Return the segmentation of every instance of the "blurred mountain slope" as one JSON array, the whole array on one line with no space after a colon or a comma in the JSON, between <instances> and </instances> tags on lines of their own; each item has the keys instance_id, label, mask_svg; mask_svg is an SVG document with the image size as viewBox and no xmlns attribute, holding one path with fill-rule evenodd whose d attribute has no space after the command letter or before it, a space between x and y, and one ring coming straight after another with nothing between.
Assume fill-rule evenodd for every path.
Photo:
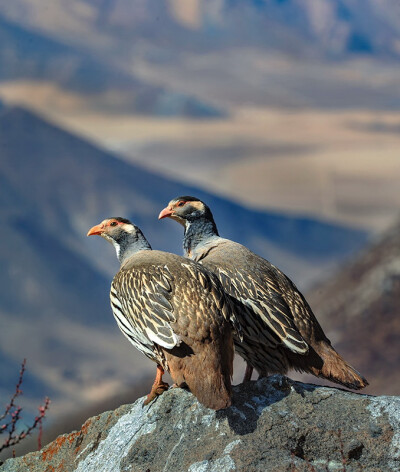
<instances>
[{"instance_id":1,"label":"blurred mountain slope","mask_svg":"<svg viewBox=\"0 0 400 472\"><path fill-rule=\"evenodd\" d=\"M62 126L133 162L172 178L186 180L191 184L262 209L277 208L362 227L376 232L386 228L393 222L400 199L397 158L399 147L400 63L397 58L399 6L394 0L371 1L347 0L223 1L177 0L148 2L141 0L77 0L66 2L59 0L17 0L8 3L0 0L3 29L8 31L0 45L0 70L4 77L0 84L0 96L10 103L30 108ZM54 43L48 55L44 46L29 49L24 38L28 33Z\"/></svg>"},{"instance_id":2,"label":"blurred mountain slope","mask_svg":"<svg viewBox=\"0 0 400 472\"><path fill-rule=\"evenodd\" d=\"M0 72L4 77L0 84L0 95L11 104L21 105L125 158L169 177L188 180L191 184L262 209L277 208L362 227L376 232L386 228L393 222L400 197L397 181L400 170L397 164L400 97L400 64L398 60L399 4L394 0L371 1L349 0L287 0L227 1L176 0L147 2L142 0L75 0L68 2L61 0L17 0L10 2L0 1L0 12L5 36L0 45ZM40 36L41 41L34 39L30 50L26 37ZM43 43L47 40L53 43L47 50ZM369 192L372 185L376 188L376 197Z\"/></svg>"},{"instance_id":3,"label":"blurred mountain slope","mask_svg":"<svg viewBox=\"0 0 400 472\"><path fill-rule=\"evenodd\" d=\"M383 0L379 2L371 0L224 0L217 12L206 2L201 2L201 11L210 24L226 24L226 29L230 34L234 34L233 27L239 28L243 35L256 43L262 41L267 42L277 30L281 33L278 41L272 41L273 47L284 50L291 46L295 52L299 48L284 39L284 35L288 29L292 36L307 43L309 51L329 56L340 56L350 53L366 53L384 57L399 56L399 42L400 8L397 0Z\"/></svg>"},{"instance_id":4,"label":"blurred mountain slope","mask_svg":"<svg viewBox=\"0 0 400 472\"><path fill-rule=\"evenodd\" d=\"M378 394L398 395L400 391L400 321L399 317L400 305L400 223L397 224L375 241L373 245L363 252L350 264L344 267L326 283L318 285L309 295L309 300L315 312L319 317L339 352L367 377L370 383L369 391Z\"/></svg>"},{"instance_id":5,"label":"blurred mountain slope","mask_svg":"<svg viewBox=\"0 0 400 472\"><path fill-rule=\"evenodd\" d=\"M185 0L146 2L142 0L109 0L105 1L77 0L70 2L59 0L43 0L40 5L32 0L16 0L12 3L0 1L0 12L7 20L79 50L81 56L87 58L80 68L79 86L89 88L92 79L95 90L98 82L113 77L115 81L114 93L120 86L125 92L132 77L131 91L135 96L138 78L148 86L160 87L201 101L193 105L198 116L220 116L223 111L239 105L340 108L352 107L398 109L400 105L398 81L394 77L399 66L400 42L400 6L396 0L384 0L378 3L371 0L255 0L226 0L218 2L196 1L192 26L183 22L180 12L185 10ZM60 71L77 68L81 60L69 61L59 66ZM114 96L114 108L124 108L124 100ZM167 103L179 101L174 95ZM126 92L125 110L130 101ZM175 115L182 109L175 105ZM185 116L192 116L189 109Z\"/></svg>"},{"instance_id":6,"label":"blurred mountain slope","mask_svg":"<svg viewBox=\"0 0 400 472\"><path fill-rule=\"evenodd\" d=\"M130 217L142 227L154 247L180 253L182 230L174 222L157 222L158 213L172 197L181 194L194 194L205 199L213 209L222 235L238 240L264 255L283 268L303 287L363 246L367 236L365 232L309 219L252 210L129 164L50 124L28 111L18 108L3 107L0 113L0 213L3 224L0 258L3 269L0 274L0 342L2 359L1 394L5 396L11 387L2 381L13 376L11 371L26 356L29 369L37 382L30 405L47 393L52 393L54 417L78 404L83 405L109 396L144 374L151 364L132 348L119 332L109 310L108 294L111 277L119 268L113 249L98 238L86 238L87 229L106 217L122 215Z\"/></svg>"},{"instance_id":7,"label":"blurred mountain slope","mask_svg":"<svg viewBox=\"0 0 400 472\"><path fill-rule=\"evenodd\" d=\"M109 0L100 2L93 0L76 0L70 3L59 0L43 0L40 5L32 0L14 0L11 5L4 1L0 4L0 11L21 24L30 25L72 42L81 40L89 47L112 51L115 43L140 38L160 47L178 47L182 49L196 48L203 49L228 45L257 45L290 52L308 51L308 53L338 56L349 53L365 53L388 57L398 57L400 52L400 6L396 0L328 0L222 0L218 2L209 2L202 0L171 0L166 2L158 0L149 3L142 0ZM129 48L125 47L121 52L126 58ZM187 3L191 3L190 14L185 13L188 9ZM136 49L134 43L129 50Z\"/></svg>"},{"instance_id":8,"label":"blurred mountain slope","mask_svg":"<svg viewBox=\"0 0 400 472\"><path fill-rule=\"evenodd\" d=\"M30 80L34 83L38 82L51 83L66 91L73 92L81 95L81 101L92 107L112 112L119 111L167 116L215 117L223 116L222 111L195 98L164 87L146 83L121 68L114 67L111 59L101 55L96 56L84 48L78 48L60 42L58 37L51 38L43 34L24 27L0 15L0 81Z\"/></svg>"}]
</instances>

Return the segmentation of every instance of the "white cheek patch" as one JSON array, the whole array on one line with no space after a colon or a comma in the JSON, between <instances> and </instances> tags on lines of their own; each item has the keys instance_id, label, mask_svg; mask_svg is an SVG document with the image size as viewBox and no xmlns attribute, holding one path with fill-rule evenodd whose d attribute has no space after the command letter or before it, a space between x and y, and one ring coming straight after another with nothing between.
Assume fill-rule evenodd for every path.
<instances>
[{"instance_id":1,"label":"white cheek patch","mask_svg":"<svg viewBox=\"0 0 400 472\"><path fill-rule=\"evenodd\" d=\"M134 226L133 225L123 224L122 226L125 232L126 231L128 233L132 234L136 232L136 230Z\"/></svg>"},{"instance_id":2,"label":"white cheek patch","mask_svg":"<svg viewBox=\"0 0 400 472\"><path fill-rule=\"evenodd\" d=\"M200 201L190 201L190 205L199 210L204 211L205 208L203 203Z\"/></svg>"}]
</instances>

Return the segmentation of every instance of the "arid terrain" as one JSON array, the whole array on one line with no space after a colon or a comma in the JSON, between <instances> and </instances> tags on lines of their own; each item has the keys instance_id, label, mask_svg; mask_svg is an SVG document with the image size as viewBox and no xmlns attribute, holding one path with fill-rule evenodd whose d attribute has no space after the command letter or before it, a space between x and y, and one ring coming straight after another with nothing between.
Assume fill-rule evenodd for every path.
<instances>
[{"instance_id":1,"label":"arid terrain","mask_svg":"<svg viewBox=\"0 0 400 472\"><path fill-rule=\"evenodd\" d=\"M274 209L309 215L378 232L388 227L400 213L400 113L396 111L362 110L290 109L244 107L235 107L228 117L208 120L169 119L128 114L108 114L89 107L79 95L62 91L51 85L22 82L0 84L0 96L10 103L24 105L73 132L117 153L129 162L137 163L175 179L181 180L259 209Z\"/></svg>"},{"instance_id":2,"label":"arid terrain","mask_svg":"<svg viewBox=\"0 0 400 472\"><path fill-rule=\"evenodd\" d=\"M224 0L213 6L201 0L155 0L152 7L142 1L113 0L103 4L90 0L68 2L44 0L40 8L34 0L16 0L11 4L0 2L0 31L4 34L0 55L4 66L0 76L0 97L12 104L21 104L130 161L257 208L294 212L340 222L378 232L386 228L397 218L400 199L400 166L398 162L400 135L400 39L399 35L400 9L396 0L338 2Z\"/></svg>"}]
</instances>

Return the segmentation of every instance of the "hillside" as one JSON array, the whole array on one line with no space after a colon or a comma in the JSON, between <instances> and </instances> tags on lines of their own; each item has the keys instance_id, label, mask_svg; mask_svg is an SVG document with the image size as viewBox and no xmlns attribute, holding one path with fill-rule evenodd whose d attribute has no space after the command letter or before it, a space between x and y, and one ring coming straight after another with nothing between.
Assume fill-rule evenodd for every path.
<instances>
[{"instance_id":1,"label":"hillside","mask_svg":"<svg viewBox=\"0 0 400 472\"><path fill-rule=\"evenodd\" d=\"M131 218L142 227L154 247L180 253L182 232L178 225L158 222L157 214L172 197L181 194L195 194L209 203L219 224L221 234L238 240L271 259L294 277L300 286L304 287L365 245L367 236L365 232L309 219L252 210L126 163L114 156L48 123L31 113L19 108L4 107L0 112L0 213L3 224L0 258L3 270L0 275L0 341L2 361L1 396L7 398L12 391L18 364L26 357L30 375L24 390L35 397L24 399L32 409L45 393L53 398L52 411L53 418L72 408L76 410L107 397L131 384L147 372L151 363L134 350L120 334L111 315L108 299L109 283L118 266L113 249L100 240L86 238L87 229L108 216L124 215Z\"/></svg>"},{"instance_id":2,"label":"hillside","mask_svg":"<svg viewBox=\"0 0 400 472\"><path fill-rule=\"evenodd\" d=\"M115 68L112 60L101 55L95 55L84 48L79 48L65 44L56 37L52 38L9 20L0 14L0 82L29 80L33 83L52 84L65 94L64 106L83 108L88 107L103 111L133 113L146 115L204 117L210 118L223 116L223 112L212 106L195 98L161 86L148 83L120 68ZM77 94L74 100L68 99L68 92Z\"/></svg>"},{"instance_id":3,"label":"hillside","mask_svg":"<svg viewBox=\"0 0 400 472\"><path fill-rule=\"evenodd\" d=\"M43 0L42 16L37 14L39 7L33 0L15 0L12 5L0 5L1 11L22 24L28 24L70 41L86 40L91 47L96 48L95 40L101 38L101 43L97 47L110 51L115 43L142 38L148 43L162 48L177 47L184 49L203 49L221 47L231 44L266 46L272 49L295 53L302 50L308 53L339 57L349 53L361 53L387 57L399 57L397 42L399 38L400 10L396 0L383 0L377 3L373 0L333 0L329 2L311 2L303 0L223 0L214 5L202 0L169 0L165 2L158 0L149 5L138 0L113 0L105 2L79 0L70 5L58 0Z\"/></svg>"},{"instance_id":4,"label":"hillside","mask_svg":"<svg viewBox=\"0 0 400 472\"><path fill-rule=\"evenodd\" d=\"M256 208L302 213L377 232L387 228L393 221L400 203L398 154L400 146L399 129L400 92L398 51L399 7L395 0L372 1L350 0L315 1L295 0L220 1L215 4L200 0L156 0L151 3L140 0L112 0L106 1L16 0L12 2L0 2L0 96L9 103L31 109L55 123L150 170Z\"/></svg>"},{"instance_id":5,"label":"hillside","mask_svg":"<svg viewBox=\"0 0 400 472\"><path fill-rule=\"evenodd\" d=\"M109 89L114 91L107 104L126 113L133 98L126 92L138 89L143 100L156 92L152 87L166 88L172 95L157 101L166 107L179 100L177 96L191 97L193 110L188 102L186 116L220 116L234 105L253 104L260 106L296 107L399 109L398 82L394 79L398 72L400 13L396 0L372 1L336 0L329 2L310 2L306 0L265 1L225 0L213 6L204 1L196 0L191 22L184 22L181 14L185 9L185 0L156 1L150 5L140 1L115 0L100 2L79 0L72 3L50 0L39 3L32 0L16 0L12 3L0 2L3 34L3 50L10 51L23 49L27 39L36 34L33 44L37 46L28 62L28 67L37 68L36 63L45 64L41 69L41 79L53 80L54 75L75 71L75 85L92 93L111 79L116 83ZM23 56L8 53L2 56L14 69ZM176 105L176 115L186 107ZM33 75L25 66L25 77ZM157 115L157 107L153 105L152 111ZM49 39L46 47L42 36Z\"/></svg>"},{"instance_id":6,"label":"hillside","mask_svg":"<svg viewBox=\"0 0 400 472\"><path fill-rule=\"evenodd\" d=\"M400 394L400 353L399 349L400 337L400 224L398 223L378 239L352 263L342 268L326 283L318 285L309 295L309 301L320 318L323 324L331 335L331 339L339 351L369 379L371 391L377 394Z\"/></svg>"}]
</instances>

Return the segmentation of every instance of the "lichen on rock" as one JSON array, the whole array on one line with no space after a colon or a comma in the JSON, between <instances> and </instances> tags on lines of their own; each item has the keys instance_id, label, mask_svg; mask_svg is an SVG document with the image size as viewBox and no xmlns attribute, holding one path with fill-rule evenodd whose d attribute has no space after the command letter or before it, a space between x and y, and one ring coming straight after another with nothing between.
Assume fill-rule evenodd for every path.
<instances>
[{"instance_id":1,"label":"lichen on rock","mask_svg":"<svg viewBox=\"0 0 400 472\"><path fill-rule=\"evenodd\" d=\"M234 387L233 407L216 412L202 407L191 393L181 389L172 389L166 392L153 403L144 407L142 398L131 405L125 405L112 412L106 412L87 421L80 431L61 436L38 452L28 454L23 457L9 460L0 468L1 472L129 472L165 472L169 471L212 472L318 471L349 471L370 470L386 472L400 470L400 397L371 397L333 388L329 388L295 382L279 375Z\"/></svg>"}]
</instances>

